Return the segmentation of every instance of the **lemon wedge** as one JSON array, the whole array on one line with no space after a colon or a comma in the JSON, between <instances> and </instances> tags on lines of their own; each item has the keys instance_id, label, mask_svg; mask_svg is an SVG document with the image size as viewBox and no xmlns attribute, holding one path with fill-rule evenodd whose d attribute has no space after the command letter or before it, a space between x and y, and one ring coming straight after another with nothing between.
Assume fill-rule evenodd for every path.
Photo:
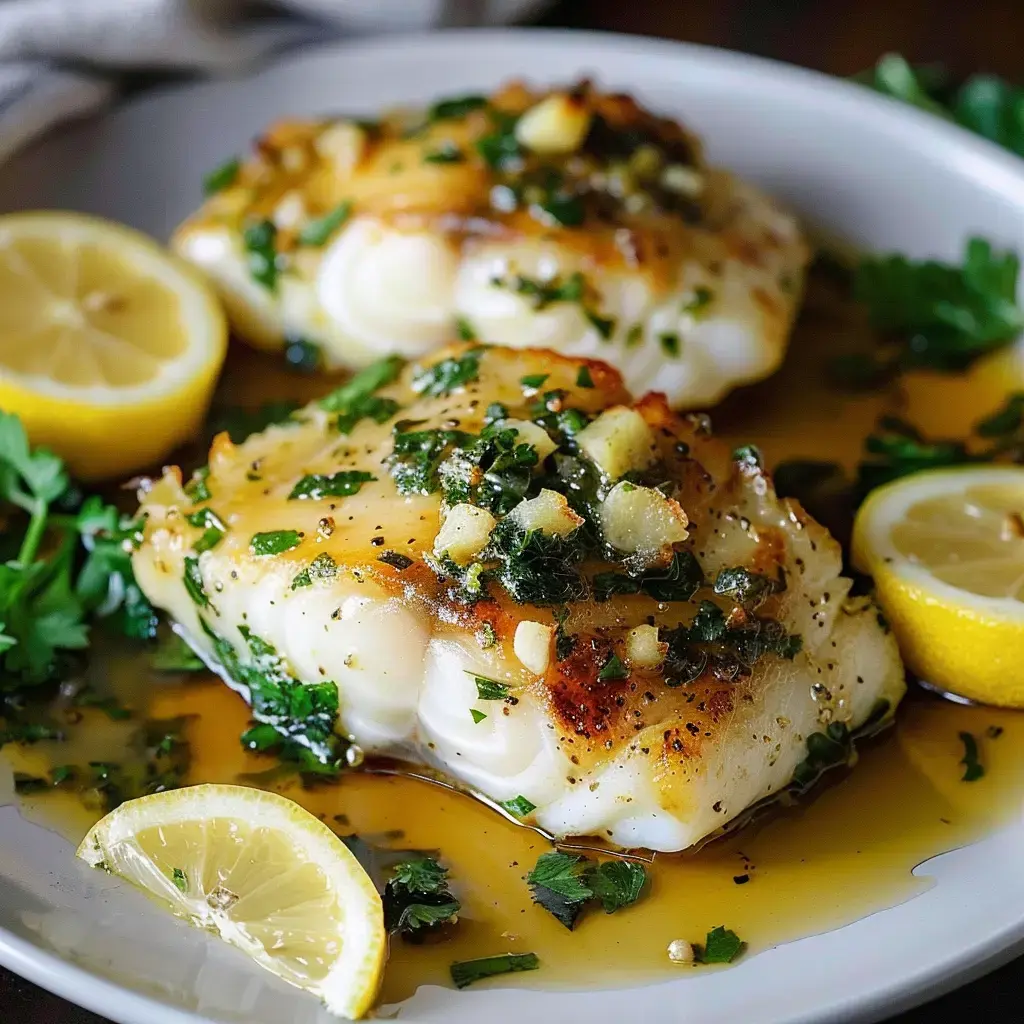
<instances>
[{"instance_id":1,"label":"lemon wedge","mask_svg":"<svg viewBox=\"0 0 1024 1024\"><path fill-rule=\"evenodd\" d=\"M970 467L918 473L874 491L858 512L854 530L853 557L856 566L874 577L878 600L891 624L908 667L921 678L947 692L992 705L1024 708L1024 511L1024 468L1010 467Z\"/></svg>"},{"instance_id":2,"label":"lemon wedge","mask_svg":"<svg viewBox=\"0 0 1024 1024\"><path fill-rule=\"evenodd\" d=\"M382 904L373 883L347 848L322 822L290 800L270 792L228 785L202 785L139 798L121 805L92 828L76 852L80 858L138 886L194 925L212 931L249 955L256 963L296 986L318 996L331 1012L354 1020L364 1015L372 1004L379 987L386 951Z\"/></svg>"},{"instance_id":3,"label":"lemon wedge","mask_svg":"<svg viewBox=\"0 0 1024 1024\"><path fill-rule=\"evenodd\" d=\"M196 432L205 414L226 352L226 319L213 294L196 273L142 234L107 221L72 213L42 212L0 215L0 408L20 416L33 443L46 445L64 458L75 476L89 481L122 474L153 464Z\"/></svg>"}]
</instances>

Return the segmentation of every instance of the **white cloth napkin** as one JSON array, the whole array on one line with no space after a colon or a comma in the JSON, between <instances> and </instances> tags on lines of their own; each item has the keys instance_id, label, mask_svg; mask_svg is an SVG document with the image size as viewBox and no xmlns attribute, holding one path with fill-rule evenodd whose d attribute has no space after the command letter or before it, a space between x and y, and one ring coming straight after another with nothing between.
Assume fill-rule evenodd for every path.
<instances>
[{"instance_id":1,"label":"white cloth napkin","mask_svg":"<svg viewBox=\"0 0 1024 1024\"><path fill-rule=\"evenodd\" d=\"M536 0L0 0L0 161L56 122L95 111L114 97L121 77L129 71L181 71L214 74L236 73L285 48L338 35L379 31L406 31L456 25L496 24L523 17L544 5Z\"/></svg>"}]
</instances>

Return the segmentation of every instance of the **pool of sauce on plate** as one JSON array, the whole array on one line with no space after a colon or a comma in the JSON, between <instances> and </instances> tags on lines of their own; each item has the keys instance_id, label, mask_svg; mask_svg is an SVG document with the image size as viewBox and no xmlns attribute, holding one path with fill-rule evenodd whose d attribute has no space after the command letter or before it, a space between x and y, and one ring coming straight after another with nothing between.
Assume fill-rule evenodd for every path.
<instances>
[{"instance_id":1,"label":"pool of sauce on plate","mask_svg":"<svg viewBox=\"0 0 1024 1024\"><path fill-rule=\"evenodd\" d=\"M912 689L889 732L860 744L857 768L835 772L798 803L772 809L744 828L693 853L653 859L650 892L636 905L609 917L599 910L588 913L571 934L530 900L524 877L550 843L535 832L505 820L469 796L414 778L351 771L334 784L307 789L267 772L273 762L242 751L237 738L249 722L243 700L211 676L162 677L122 652L112 652L93 666L119 698L142 717L189 717L186 733L193 753L188 782L231 782L260 773L264 784L298 800L342 835L356 833L372 843L402 849L440 851L464 909L450 941L421 945L393 941L381 1000L389 1004L410 996L420 984L447 984L450 962L503 952L535 952L543 969L505 984L592 987L665 978L685 970L668 962L665 948L676 937L699 942L710 928L725 924L748 943L748 956L773 945L834 928L911 898L931 885L926 867L915 876L913 869L930 858L982 838L1019 816L1024 785L1024 713L957 705ZM748 389L715 411L716 432L730 441L758 442L771 466L792 457L835 459L851 469L879 413L894 412L954 437L999 403L1005 390L996 367L983 365L963 378L914 376L882 394L847 397L825 386L824 358L862 328L820 281L811 294L784 369L771 381ZM85 720L70 744L43 743L9 752L18 769L32 774L61 763L121 758L131 723L112 721L95 709L85 709ZM325 390L324 382L273 371L267 358L243 349L233 353L224 390L228 402L251 404L285 395L306 400ZM71 793L22 797L22 812L78 841L95 818ZM962 782L962 730L976 736L986 774L974 783Z\"/></svg>"}]
</instances>

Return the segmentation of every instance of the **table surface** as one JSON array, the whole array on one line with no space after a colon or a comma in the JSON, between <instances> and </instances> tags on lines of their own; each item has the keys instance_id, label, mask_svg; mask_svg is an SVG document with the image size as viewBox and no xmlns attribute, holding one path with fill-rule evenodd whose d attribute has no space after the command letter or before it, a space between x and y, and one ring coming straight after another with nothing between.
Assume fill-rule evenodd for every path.
<instances>
[{"instance_id":1,"label":"table surface","mask_svg":"<svg viewBox=\"0 0 1024 1024\"><path fill-rule=\"evenodd\" d=\"M555 6L542 20L544 24L637 33L722 46L792 62L836 74L847 75L872 64L882 52L898 51L917 61L946 63L957 75L985 69L1024 82L1024 53L1018 45L1024 25L1024 6L1017 0L897 0L632 0L568 0ZM1024 985L1024 958L922 1008L894 1018L893 1024L931 1024L936 1019L975 1019L991 1024L1011 1024L1020 1020L1019 994ZM0 969L0 1018L8 1024L108 1024L103 1018L78 1008Z\"/></svg>"}]
</instances>

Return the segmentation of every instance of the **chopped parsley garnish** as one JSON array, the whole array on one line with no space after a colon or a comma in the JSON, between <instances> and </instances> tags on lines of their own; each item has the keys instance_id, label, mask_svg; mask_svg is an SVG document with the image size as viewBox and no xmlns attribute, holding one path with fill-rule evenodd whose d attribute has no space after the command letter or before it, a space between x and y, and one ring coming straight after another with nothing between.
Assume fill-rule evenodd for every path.
<instances>
[{"instance_id":1,"label":"chopped parsley garnish","mask_svg":"<svg viewBox=\"0 0 1024 1024\"><path fill-rule=\"evenodd\" d=\"M445 120L456 120L461 119L474 110L486 108L488 104L487 98L481 95L472 94L464 96L441 100L432 105L427 111L427 120L432 123Z\"/></svg>"},{"instance_id":2,"label":"chopped parsley garnish","mask_svg":"<svg viewBox=\"0 0 1024 1024\"><path fill-rule=\"evenodd\" d=\"M273 222L265 219L249 226L244 231L243 238L248 270L253 279L271 291L277 291L278 273L276 243L277 229Z\"/></svg>"},{"instance_id":3,"label":"chopped parsley garnish","mask_svg":"<svg viewBox=\"0 0 1024 1024\"><path fill-rule=\"evenodd\" d=\"M546 215L548 219L562 226L571 227L577 227L584 223L586 212L582 199L578 196L558 189L551 191L536 204L536 208Z\"/></svg>"},{"instance_id":4,"label":"chopped parsley garnish","mask_svg":"<svg viewBox=\"0 0 1024 1024\"><path fill-rule=\"evenodd\" d=\"M185 494L195 503L209 500L213 497L208 484L208 479L210 471L208 466L202 466L194 472L192 478L184 487Z\"/></svg>"},{"instance_id":5,"label":"chopped parsley garnish","mask_svg":"<svg viewBox=\"0 0 1024 1024\"><path fill-rule=\"evenodd\" d=\"M882 57L873 69L856 76L858 80L884 94L939 116L956 121L962 126L1019 155L1024 157L1024 90L996 76L984 74L970 76L957 90L951 90L944 68L932 66L912 66L901 55L889 53Z\"/></svg>"},{"instance_id":6,"label":"chopped parsley garnish","mask_svg":"<svg viewBox=\"0 0 1024 1024\"><path fill-rule=\"evenodd\" d=\"M629 329L626 335L625 342L626 348L633 348L638 346L642 343L644 331L643 324L638 322L632 325Z\"/></svg>"},{"instance_id":7,"label":"chopped parsley garnish","mask_svg":"<svg viewBox=\"0 0 1024 1024\"><path fill-rule=\"evenodd\" d=\"M695 319L699 319L704 313L713 300L713 293L709 288L702 286L698 286L693 291L693 295L682 305L682 311Z\"/></svg>"},{"instance_id":8,"label":"chopped parsley garnish","mask_svg":"<svg viewBox=\"0 0 1024 1024\"><path fill-rule=\"evenodd\" d=\"M351 216L353 205L351 201L345 200L323 215L310 221L302 227L297 238L300 245L311 247L321 247L328 241L335 231L345 223Z\"/></svg>"},{"instance_id":9,"label":"chopped parsley garnish","mask_svg":"<svg viewBox=\"0 0 1024 1024\"><path fill-rule=\"evenodd\" d=\"M446 396L453 391L477 380L479 376L479 365L483 350L475 348L458 357L448 357L421 371L413 378L412 387L414 391L434 397Z\"/></svg>"},{"instance_id":10,"label":"chopped parsley garnish","mask_svg":"<svg viewBox=\"0 0 1024 1024\"><path fill-rule=\"evenodd\" d=\"M849 355L840 365L840 372L850 373L853 366L859 378L870 383L908 368L925 368L948 372L963 370L977 358L1012 342L1024 327L1024 314L1016 300L1020 261L1012 252L997 252L982 238L970 238L960 267L929 260L916 262L898 254L863 258L854 281L854 296L866 305L872 325L883 334L884 341L874 353Z\"/></svg>"},{"instance_id":11,"label":"chopped parsley garnish","mask_svg":"<svg viewBox=\"0 0 1024 1024\"><path fill-rule=\"evenodd\" d=\"M533 374L524 376L520 378L520 382L523 387L528 389L537 390L541 388L548 378L550 374Z\"/></svg>"},{"instance_id":12,"label":"chopped parsley garnish","mask_svg":"<svg viewBox=\"0 0 1024 1024\"><path fill-rule=\"evenodd\" d=\"M446 503L452 505L469 502L499 515L506 514L525 497L533 479L533 472L539 461L537 450L529 444L520 442L518 433L512 428L503 429L493 424L484 428L479 438L470 443L457 444L439 465L438 472Z\"/></svg>"},{"instance_id":13,"label":"chopped parsley garnish","mask_svg":"<svg viewBox=\"0 0 1024 1024\"><path fill-rule=\"evenodd\" d=\"M158 637L157 645L150 659L150 665L155 671L188 673L204 671L206 666L180 635L168 631L161 633Z\"/></svg>"},{"instance_id":14,"label":"chopped parsley garnish","mask_svg":"<svg viewBox=\"0 0 1024 1024\"><path fill-rule=\"evenodd\" d=\"M236 180L241 167L241 161L236 157L232 157L206 175L203 180L203 192L207 197L229 188Z\"/></svg>"},{"instance_id":15,"label":"chopped parsley garnish","mask_svg":"<svg viewBox=\"0 0 1024 1024\"><path fill-rule=\"evenodd\" d=\"M377 560L390 566L400 572L410 567L415 562L412 558L392 550L387 550L379 555Z\"/></svg>"},{"instance_id":16,"label":"chopped parsley garnish","mask_svg":"<svg viewBox=\"0 0 1024 1024\"><path fill-rule=\"evenodd\" d=\"M300 407L299 403L291 400L282 400L266 403L255 409L247 409L240 407L230 407L222 409L212 418L206 429L208 436L226 431L234 444L241 444L249 437L266 429L270 426L298 422L293 415Z\"/></svg>"},{"instance_id":17,"label":"chopped parsley garnish","mask_svg":"<svg viewBox=\"0 0 1024 1024\"><path fill-rule=\"evenodd\" d=\"M744 470L750 472L761 472L764 468L764 461L763 456L759 448L754 445L743 445L735 449L732 454L733 460Z\"/></svg>"},{"instance_id":18,"label":"chopped parsley garnish","mask_svg":"<svg viewBox=\"0 0 1024 1024\"><path fill-rule=\"evenodd\" d=\"M456 333L459 339L465 341L474 341L478 340L477 333L469 320L463 317L456 317L455 326Z\"/></svg>"},{"instance_id":19,"label":"chopped parsley garnish","mask_svg":"<svg viewBox=\"0 0 1024 1024\"><path fill-rule=\"evenodd\" d=\"M964 766L964 772L962 776L962 781L967 782L977 781L985 775L985 770L979 759L979 753L977 741L973 735L965 731L961 731L958 736L964 747L964 756L959 763Z\"/></svg>"},{"instance_id":20,"label":"chopped parsley garnish","mask_svg":"<svg viewBox=\"0 0 1024 1024\"><path fill-rule=\"evenodd\" d=\"M509 686L499 681L484 677L474 675L474 680L477 690L479 700L498 700L516 703L515 699L511 697Z\"/></svg>"},{"instance_id":21,"label":"chopped parsley garnish","mask_svg":"<svg viewBox=\"0 0 1024 1024\"><path fill-rule=\"evenodd\" d=\"M481 623L476 635L478 642L483 649L488 649L496 645L497 641L497 636L493 626L488 620Z\"/></svg>"},{"instance_id":22,"label":"chopped parsley garnish","mask_svg":"<svg viewBox=\"0 0 1024 1024\"><path fill-rule=\"evenodd\" d=\"M304 499L317 500L327 497L344 497L357 494L364 483L372 482L378 479L368 472L359 470L348 470L327 475L321 474L308 474L299 480L288 495L288 500L300 500Z\"/></svg>"},{"instance_id":23,"label":"chopped parsley garnish","mask_svg":"<svg viewBox=\"0 0 1024 1024\"><path fill-rule=\"evenodd\" d=\"M185 872L181 869L176 867L172 869L171 880L173 884L180 892L185 893L188 889L188 881Z\"/></svg>"},{"instance_id":24,"label":"chopped parsley garnish","mask_svg":"<svg viewBox=\"0 0 1024 1024\"><path fill-rule=\"evenodd\" d=\"M775 620L758 618L749 614L742 626L729 626L724 613L716 604L706 600L701 602L690 626L681 625L674 629L661 627L658 638L669 645L665 662L666 685L677 686L697 680L709 669L720 681L729 682L749 675L754 665L763 657L772 655L791 661L802 648L802 637L787 634L783 625Z\"/></svg>"},{"instance_id":25,"label":"chopped parsley garnish","mask_svg":"<svg viewBox=\"0 0 1024 1024\"><path fill-rule=\"evenodd\" d=\"M196 554L200 554L215 547L225 535L227 528L222 519L211 509L207 507L186 515L186 521L191 525L204 531L193 547Z\"/></svg>"},{"instance_id":26,"label":"chopped parsley garnish","mask_svg":"<svg viewBox=\"0 0 1024 1024\"><path fill-rule=\"evenodd\" d=\"M504 518L493 530L488 544L480 556L486 563L497 563L483 574L498 581L513 600L520 604L561 605L582 598L586 592L586 585L576 568L585 550L577 538L578 531L565 537L549 535L537 530L524 531L512 519Z\"/></svg>"},{"instance_id":27,"label":"chopped parsley garnish","mask_svg":"<svg viewBox=\"0 0 1024 1024\"><path fill-rule=\"evenodd\" d=\"M596 864L581 856L554 851L543 854L527 877L533 900L550 913L567 928L572 930L584 909L593 902L600 902L607 913L611 913L637 902L647 879L646 869L641 864L619 860Z\"/></svg>"},{"instance_id":28,"label":"chopped parsley garnish","mask_svg":"<svg viewBox=\"0 0 1024 1024\"><path fill-rule=\"evenodd\" d=\"M446 430L400 431L401 422L395 428L392 454L387 459L388 468L401 495L430 494L440 489L439 467L449 452L456 446L467 446L475 440L474 436L461 431Z\"/></svg>"},{"instance_id":29,"label":"chopped parsley garnish","mask_svg":"<svg viewBox=\"0 0 1024 1024\"><path fill-rule=\"evenodd\" d=\"M581 302L586 294L586 280L582 272L575 272L564 280L558 275L542 280L519 275L506 279L497 277L491 281L493 285L510 290L531 300L534 309L541 310L552 304L562 302Z\"/></svg>"},{"instance_id":30,"label":"chopped parsley garnish","mask_svg":"<svg viewBox=\"0 0 1024 1024\"><path fill-rule=\"evenodd\" d=\"M606 682L622 680L628 678L629 674L629 670L616 653L612 653L604 663L598 673L597 677L599 682Z\"/></svg>"},{"instance_id":31,"label":"chopped parsley garnish","mask_svg":"<svg viewBox=\"0 0 1024 1024\"><path fill-rule=\"evenodd\" d=\"M745 943L732 931L720 926L708 932L703 946L695 948L697 962L707 964L716 964L731 963L738 957L745 947Z\"/></svg>"},{"instance_id":32,"label":"chopped parsley garnish","mask_svg":"<svg viewBox=\"0 0 1024 1024\"><path fill-rule=\"evenodd\" d=\"M593 311L585 308L584 313L588 320L597 332L602 341L609 341L614 333L617 323L616 319L602 317Z\"/></svg>"},{"instance_id":33,"label":"chopped parsley garnish","mask_svg":"<svg viewBox=\"0 0 1024 1024\"><path fill-rule=\"evenodd\" d=\"M279 531L260 532L253 535L250 541L250 549L255 556L269 556L283 553L298 547L302 540L302 533L292 530L281 530Z\"/></svg>"},{"instance_id":34,"label":"chopped parsley garnish","mask_svg":"<svg viewBox=\"0 0 1024 1024\"><path fill-rule=\"evenodd\" d=\"M291 371L302 374L312 374L319 370L324 360L322 347L317 343L301 337L290 337L286 339L283 351L285 366Z\"/></svg>"},{"instance_id":35,"label":"chopped parsley garnish","mask_svg":"<svg viewBox=\"0 0 1024 1024\"><path fill-rule=\"evenodd\" d=\"M496 131L478 139L475 144L477 152L488 166L495 170L502 171L510 168L519 162L522 156L522 150L515 134L515 121L510 119Z\"/></svg>"},{"instance_id":36,"label":"chopped parsley garnish","mask_svg":"<svg viewBox=\"0 0 1024 1024\"><path fill-rule=\"evenodd\" d=\"M411 940L421 941L428 933L436 932L441 926L455 922L462 905L448 888L447 871L434 858L425 857L398 864L383 893L385 926L389 932Z\"/></svg>"},{"instance_id":37,"label":"chopped parsley garnish","mask_svg":"<svg viewBox=\"0 0 1024 1024\"><path fill-rule=\"evenodd\" d=\"M295 763L303 773L335 775L343 763L344 741L334 732L339 713L338 688L334 682L302 683L291 675L275 648L243 625L239 629L248 647L248 657L244 661L231 643L214 632L206 622L201 620L202 627L212 641L215 656L226 675L245 689L256 724L241 736L242 746L255 752L276 752L282 760Z\"/></svg>"},{"instance_id":38,"label":"chopped parsley garnish","mask_svg":"<svg viewBox=\"0 0 1024 1024\"><path fill-rule=\"evenodd\" d=\"M450 975L457 988L462 989L481 980L512 973L535 970L540 967L539 957L532 953L508 953L467 961L453 963L450 967Z\"/></svg>"},{"instance_id":39,"label":"chopped parsley garnish","mask_svg":"<svg viewBox=\"0 0 1024 1024\"><path fill-rule=\"evenodd\" d=\"M24 723L12 722L0 729L0 748L9 743L30 744L45 740L62 740L64 736L60 729L41 723Z\"/></svg>"},{"instance_id":40,"label":"chopped parsley garnish","mask_svg":"<svg viewBox=\"0 0 1024 1024\"><path fill-rule=\"evenodd\" d=\"M536 805L523 796L519 795L509 800L500 802L499 806L518 818L525 818L536 809Z\"/></svg>"},{"instance_id":41,"label":"chopped parsley garnish","mask_svg":"<svg viewBox=\"0 0 1024 1024\"><path fill-rule=\"evenodd\" d=\"M478 724L488 717L486 714L474 708L470 708L470 714L475 724Z\"/></svg>"},{"instance_id":42,"label":"chopped parsley garnish","mask_svg":"<svg viewBox=\"0 0 1024 1024\"><path fill-rule=\"evenodd\" d=\"M663 333L659 335L659 343L665 354L673 358L677 358L680 354L681 350L681 343L678 333Z\"/></svg>"},{"instance_id":43,"label":"chopped parsley garnish","mask_svg":"<svg viewBox=\"0 0 1024 1024\"><path fill-rule=\"evenodd\" d=\"M613 572L595 574L593 581L594 599L603 602L613 595L643 593L659 601L688 601L705 582L703 570L695 557L688 551L674 553L672 561L667 568L648 570L637 575L630 575Z\"/></svg>"},{"instance_id":44,"label":"chopped parsley garnish","mask_svg":"<svg viewBox=\"0 0 1024 1024\"><path fill-rule=\"evenodd\" d=\"M403 358L396 356L389 356L374 363L355 374L351 379L319 400L318 405L327 412L347 416L357 407L381 388L391 383L397 378L405 364Z\"/></svg>"},{"instance_id":45,"label":"chopped parsley garnish","mask_svg":"<svg viewBox=\"0 0 1024 1024\"><path fill-rule=\"evenodd\" d=\"M186 591L194 602L200 607L205 608L210 606L209 596L206 592L198 557L186 556L184 560L184 569L183 580Z\"/></svg>"},{"instance_id":46,"label":"chopped parsley garnish","mask_svg":"<svg viewBox=\"0 0 1024 1024\"><path fill-rule=\"evenodd\" d=\"M576 381L576 386L582 388L591 389L595 387L590 370L585 364L579 368Z\"/></svg>"},{"instance_id":47,"label":"chopped parsley garnish","mask_svg":"<svg viewBox=\"0 0 1024 1024\"><path fill-rule=\"evenodd\" d=\"M807 738L807 757L796 766L791 782L797 787L803 789L813 784L826 769L849 763L853 752L852 739L847 724L840 722L831 722L824 731L810 734Z\"/></svg>"},{"instance_id":48,"label":"chopped parsley garnish","mask_svg":"<svg viewBox=\"0 0 1024 1024\"><path fill-rule=\"evenodd\" d=\"M308 568L296 575L291 584L291 589L293 590L312 585L314 581L327 581L335 578L337 574L337 564L334 558L326 552L322 552L313 559Z\"/></svg>"},{"instance_id":49,"label":"chopped parsley garnish","mask_svg":"<svg viewBox=\"0 0 1024 1024\"><path fill-rule=\"evenodd\" d=\"M465 162L466 157L461 148L451 141L446 141L436 148L424 154L422 162L430 164L449 164Z\"/></svg>"},{"instance_id":50,"label":"chopped parsley garnish","mask_svg":"<svg viewBox=\"0 0 1024 1024\"><path fill-rule=\"evenodd\" d=\"M783 577L775 579L754 573L742 567L734 567L720 571L714 582L713 589L715 594L722 596L729 596L744 608L754 610L772 595L785 589L785 582Z\"/></svg>"}]
</instances>

